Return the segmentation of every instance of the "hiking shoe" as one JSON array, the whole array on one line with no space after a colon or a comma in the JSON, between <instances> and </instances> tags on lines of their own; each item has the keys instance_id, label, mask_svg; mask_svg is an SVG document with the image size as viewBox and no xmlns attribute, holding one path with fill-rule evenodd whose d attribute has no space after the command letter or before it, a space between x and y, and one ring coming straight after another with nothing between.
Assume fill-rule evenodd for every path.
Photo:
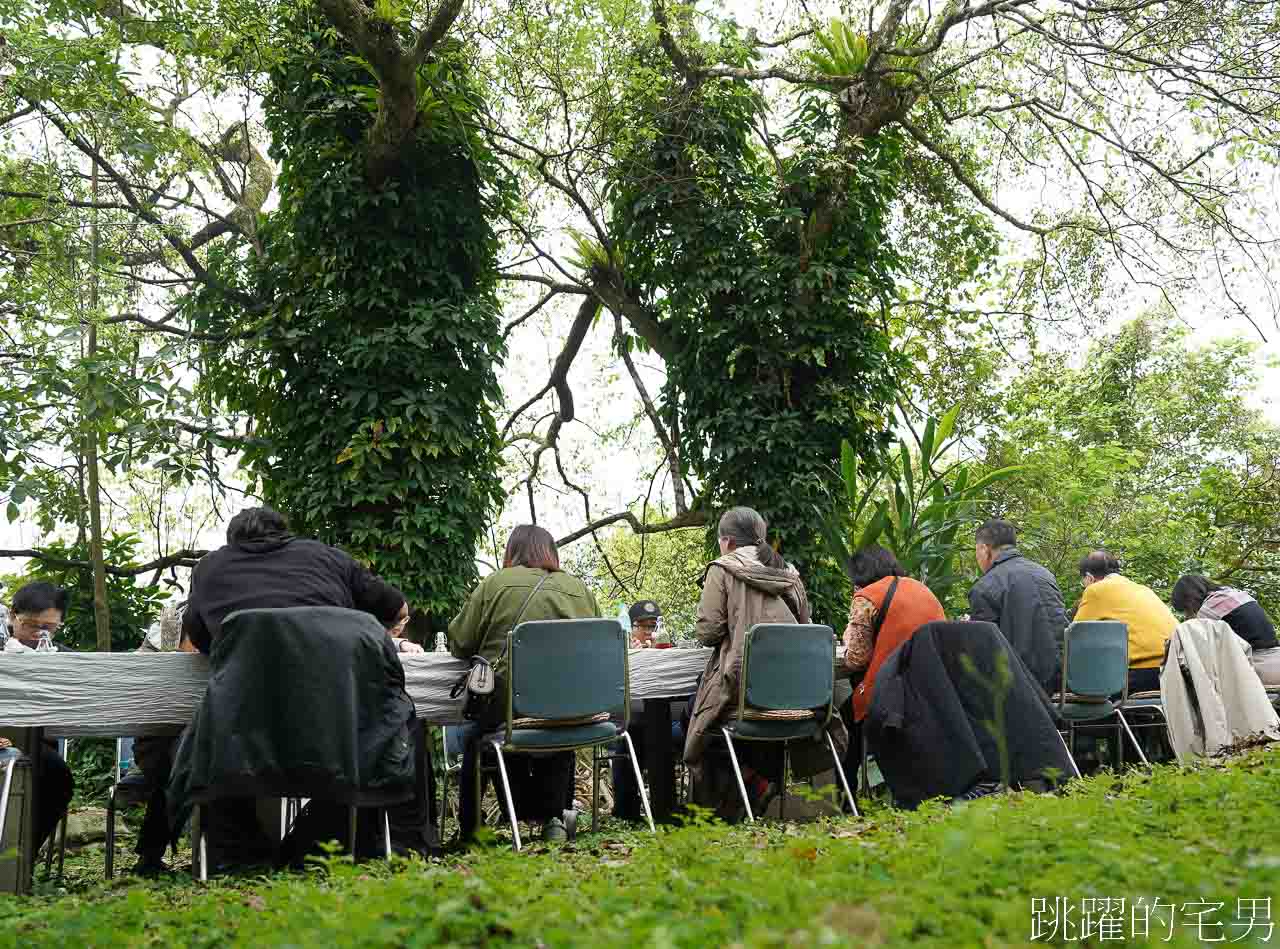
<instances>
[{"instance_id":1,"label":"hiking shoe","mask_svg":"<svg viewBox=\"0 0 1280 949\"><path fill-rule=\"evenodd\" d=\"M542 834L542 839L547 842L555 842L562 843L567 841L568 835L564 822L559 818L550 818L543 823Z\"/></svg>"},{"instance_id":2,"label":"hiking shoe","mask_svg":"<svg viewBox=\"0 0 1280 949\"><path fill-rule=\"evenodd\" d=\"M952 804L961 804L997 793L1001 790L1001 785L997 782L978 782L968 790L962 794L952 799Z\"/></svg>"}]
</instances>

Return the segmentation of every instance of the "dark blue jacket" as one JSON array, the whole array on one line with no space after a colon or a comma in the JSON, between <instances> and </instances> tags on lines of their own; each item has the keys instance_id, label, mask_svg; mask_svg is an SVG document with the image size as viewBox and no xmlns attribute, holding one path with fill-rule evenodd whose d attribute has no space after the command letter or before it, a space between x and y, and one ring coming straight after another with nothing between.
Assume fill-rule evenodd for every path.
<instances>
[{"instance_id":1,"label":"dark blue jacket","mask_svg":"<svg viewBox=\"0 0 1280 949\"><path fill-rule=\"evenodd\" d=\"M1042 566L1026 558L1014 546L1000 553L991 567L975 584L969 593L970 620L996 624L1035 678L1050 694L1057 691L1063 635L1068 622L1061 593L1053 574Z\"/></svg>"}]
</instances>

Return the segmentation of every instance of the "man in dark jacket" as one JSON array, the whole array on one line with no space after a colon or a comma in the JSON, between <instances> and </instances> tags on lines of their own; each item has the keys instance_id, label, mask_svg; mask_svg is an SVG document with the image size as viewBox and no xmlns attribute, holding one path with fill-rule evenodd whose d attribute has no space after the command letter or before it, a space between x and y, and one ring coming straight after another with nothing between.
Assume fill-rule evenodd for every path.
<instances>
[{"instance_id":1,"label":"man in dark jacket","mask_svg":"<svg viewBox=\"0 0 1280 949\"><path fill-rule=\"evenodd\" d=\"M359 610L377 616L388 598L399 594L346 553L321 542L298 538L290 533L284 516L268 507L250 508L235 515L227 526L227 545L203 557L193 571L191 590L182 622L183 635L202 653L209 654L222 636L222 623L229 614L241 609L328 606ZM251 799L229 799L209 808L209 843L219 851L213 862L257 863L275 859L275 850L261 831ZM390 809L394 844L403 849L428 850L432 843L423 829L429 827L428 802L421 787L414 803Z\"/></svg>"},{"instance_id":2,"label":"man in dark jacket","mask_svg":"<svg viewBox=\"0 0 1280 949\"><path fill-rule=\"evenodd\" d=\"M191 591L181 631L200 652L208 654L221 635L222 620L233 611L249 608L283 608L303 606L334 606L377 614L392 589L343 551L317 541L298 538L289 533L284 516L267 507L246 509L233 517L227 528L227 545L203 557L193 570Z\"/></svg>"},{"instance_id":3,"label":"man in dark jacket","mask_svg":"<svg viewBox=\"0 0 1280 949\"><path fill-rule=\"evenodd\" d=\"M1060 656L1064 632L1068 623L1061 593L1054 576L1047 569L1023 556L1016 547L1016 529L1005 520L990 519L977 529L975 555L984 574L969 592L970 620L996 624L1037 681L1051 694L1058 690L1060 676Z\"/></svg>"}]
</instances>

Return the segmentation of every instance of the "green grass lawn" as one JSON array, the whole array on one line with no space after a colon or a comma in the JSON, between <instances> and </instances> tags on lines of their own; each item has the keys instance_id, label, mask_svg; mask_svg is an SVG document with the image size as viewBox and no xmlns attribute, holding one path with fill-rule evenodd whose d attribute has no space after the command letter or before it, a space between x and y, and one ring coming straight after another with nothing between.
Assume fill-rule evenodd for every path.
<instances>
[{"instance_id":1,"label":"green grass lawn","mask_svg":"<svg viewBox=\"0 0 1280 949\"><path fill-rule=\"evenodd\" d=\"M441 861L352 866L338 857L308 873L194 884L182 875L156 884L129 879L86 887L76 868L67 887L25 900L0 897L0 944L19 946L295 946L438 945L605 946L1026 945L1038 925L1040 940L1056 944L1260 944L1271 932L1263 905L1237 902L1272 897L1280 881L1280 750L1258 750L1224 764L1099 776L1077 783L1065 797L1022 795L987 798L956 809L933 804L912 815L879 808L861 820L741 827L705 825L662 831L657 839L613 824L564 848L533 847L519 856L497 846Z\"/></svg>"}]
</instances>

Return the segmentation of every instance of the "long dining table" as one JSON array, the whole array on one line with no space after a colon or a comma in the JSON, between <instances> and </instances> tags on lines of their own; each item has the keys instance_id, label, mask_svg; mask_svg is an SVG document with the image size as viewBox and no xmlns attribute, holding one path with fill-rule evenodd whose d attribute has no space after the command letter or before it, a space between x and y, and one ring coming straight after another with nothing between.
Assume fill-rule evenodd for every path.
<instances>
[{"instance_id":1,"label":"long dining table","mask_svg":"<svg viewBox=\"0 0 1280 949\"><path fill-rule=\"evenodd\" d=\"M11 738L19 748L34 749L46 737L132 737L178 733L194 716L205 694L208 676L208 658L194 653L32 653L0 654L0 734ZM645 727L651 735L671 734L671 702L690 697L711 652L708 648L635 649L629 652L630 699L642 702ZM436 726L461 723L463 698L450 693L470 665L443 652L401 655L407 690L420 720ZM670 741L645 742L649 790L655 819L669 819L675 807L675 761ZM32 756L31 795L36 798L40 781L39 756ZM27 807L26 842L34 836L34 808ZM30 881L31 853L25 854L23 875Z\"/></svg>"}]
</instances>

